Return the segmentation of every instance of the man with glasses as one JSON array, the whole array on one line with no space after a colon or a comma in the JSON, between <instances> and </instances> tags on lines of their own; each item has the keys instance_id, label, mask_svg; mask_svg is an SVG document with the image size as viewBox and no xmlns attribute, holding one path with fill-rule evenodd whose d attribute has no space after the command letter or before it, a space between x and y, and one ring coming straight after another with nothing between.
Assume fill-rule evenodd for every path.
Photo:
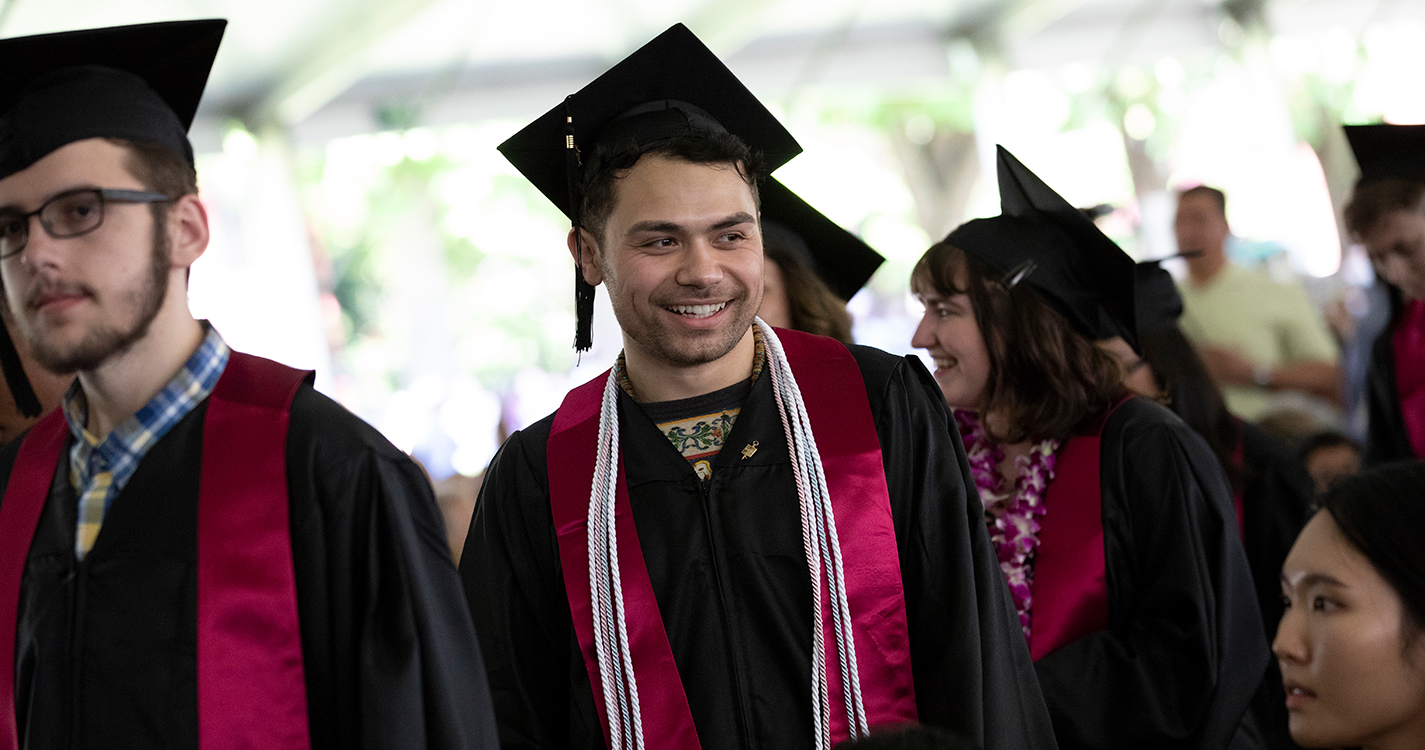
<instances>
[{"instance_id":1,"label":"man with glasses","mask_svg":"<svg viewBox=\"0 0 1425 750\"><path fill-rule=\"evenodd\" d=\"M226 23L198 20L0 40L0 282L5 320L43 369L78 375L61 403L0 455L0 748L97 747L493 747L495 742L483 666L429 484L414 464L364 423L312 388L311 375L231 350L211 326L192 317L186 302L187 269L205 250L210 235L186 134ZM6 338L0 357L18 401L25 401L24 373Z\"/></svg>"}]
</instances>

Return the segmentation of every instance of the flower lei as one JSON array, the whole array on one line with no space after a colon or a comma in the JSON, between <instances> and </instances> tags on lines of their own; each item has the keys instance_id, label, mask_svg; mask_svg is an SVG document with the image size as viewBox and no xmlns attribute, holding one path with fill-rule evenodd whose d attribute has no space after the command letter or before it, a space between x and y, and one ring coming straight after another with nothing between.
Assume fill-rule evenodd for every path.
<instances>
[{"instance_id":1,"label":"flower lei","mask_svg":"<svg viewBox=\"0 0 1425 750\"><path fill-rule=\"evenodd\" d=\"M1045 514L1043 498L1049 482L1054 478L1058 440L1046 439L1033 444L1028 455L1015 458L1016 478L1012 495L1007 489L998 469L1005 456L1004 448L991 440L974 412L956 409L954 415L961 432L972 473L985 510L986 522L1003 573L1007 581L1026 639L1030 635L1033 569L1035 554L1039 545L1040 518Z\"/></svg>"}]
</instances>

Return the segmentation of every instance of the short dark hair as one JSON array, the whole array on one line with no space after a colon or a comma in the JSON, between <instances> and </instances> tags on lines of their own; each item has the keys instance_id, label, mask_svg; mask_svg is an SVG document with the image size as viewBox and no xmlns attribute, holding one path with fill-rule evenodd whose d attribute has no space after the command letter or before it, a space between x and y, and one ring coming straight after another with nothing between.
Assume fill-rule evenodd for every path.
<instances>
[{"instance_id":1,"label":"short dark hair","mask_svg":"<svg viewBox=\"0 0 1425 750\"><path fill-rule=\"evenodd\" d=\"M941 296L968 294L990 361L989 377L980 410L1005 416L1007 434L989 433L992 439L1005 443L1016 443L1031 438L1067 439L1089 419L1107 411L1125 391L1120 360L1077 332L1071 323L1023 282L1007 290L997 281L1002 274L955 246L942 242L931 247L914 266L911 279L912 290L931 288ZM964 278L964 289L956 285L957 277Z\"/></svg>"},{"instance_id":2,"label":"short dark hair","mask_svg":"<svg viewBox=\"0 0 1425 750\"><path fill-rule=\"evenodd\" d=\"M581 202L579 214L582 226L601 240L614 205L614 185L645 155L656 155L701 164L726 164L734 167L751 188L755 204L759 206L758 182L763 175L763 163L760 154L752 151L742 140L727 132L710 132L701 134L676 136L641 147L623 143L600 143L596 145L583 174L580 186Z\"/></svg>"},{"instance_id":3,"label":"short dark hair","mask_svg":"<svg viewBox=\"0 0 1425 750\"><path fill-rule=\"evenodd\" d=\"M1219 189L1204 185L1199 185L1188 189L1180 191L1178 197L1180 203L1184 198L1204 196L1210 198L1216 206L1220 214L1225 218L1225 208L1226 202L1225 193Z\"/></svg>"},{"instance_id":4,"label":"short dark hair","mask_svg":"<svg viewBox=\"0 0 1425 750\"><path fill-rule=\"evenodd\" d=\"M1408 626L1407 637L1410 641L1425 628L1425 545L1420 544L1419 533L1425 524L1425 464L1420 461L1413 460L1386 464L1340 479L1319 498L1318 505L1330 515L1345 536L1370 562L1401 598Z\"/></svg>"},{"instance_id":5,"label":"short dark hair","mask_svg":"<svg viewBox=\"0 0 1425 750\"><path fill-rule=\"evenodd\" d=\"M1384 215L1397 211L1420 212L1425 213L1425 183L1402 179L1386 179L1357 185L1343 211L1343 217L1348 233L1359 240L1369 233Z\"/></svg>"}]
</instances>

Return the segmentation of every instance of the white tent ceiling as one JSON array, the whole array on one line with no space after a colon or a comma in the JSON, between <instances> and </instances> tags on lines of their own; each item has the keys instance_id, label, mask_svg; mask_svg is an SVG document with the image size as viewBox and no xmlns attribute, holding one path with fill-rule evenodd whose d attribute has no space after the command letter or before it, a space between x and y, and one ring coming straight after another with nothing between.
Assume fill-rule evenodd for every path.
<instances>
[{"instance_id":1,"label":"white tent ceiling","mask_svg":"<svg viewBox=\"0 0 1425 750\"><path fill-rule=\"evenodd\" d=\"M1228 6L1240 13L1265 6L1268 27L1280 31L1340 27L1356 35L1368 24L1425 18L1425 3L1413 0L568 0L0 0L0 36L7 37L79 28L163 20L221 17L231 20L193 135L200 149L216 147L220 122L235 117L256 128L277 121L302 141L379 129L378 107L393 102L420 105L421 121L430 124L498 117L531 118L675 21L689 24L760 96L777 98L822 83L883 85L952 75L946 52L957 39L972 41L980 51L1000 56L1009 68L1043 68L1078 61L1132 62L1215 51Z\"/></svg>"}]
</instances>

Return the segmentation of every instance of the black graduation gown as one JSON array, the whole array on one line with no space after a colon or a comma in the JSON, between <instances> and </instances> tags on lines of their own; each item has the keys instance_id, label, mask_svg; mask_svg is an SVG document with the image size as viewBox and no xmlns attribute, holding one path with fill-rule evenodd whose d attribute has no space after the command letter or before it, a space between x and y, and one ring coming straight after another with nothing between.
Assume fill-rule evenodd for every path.
<instances>
[{"instance_id":1,"label":"black graduation gown","mask_svg":"<svg viewBox=\"0 0 1425 750\"><path fill-rule=\"evenodd\" d=\"M811 599L795 487L769 377L758 377L704 488L690 466L631 399L619 393L621 449L635 524L655 595L703 749L811 746ZM1018 622L987 535L966 458L938 388L918 360L852 346L863 377L882 450L904 585L915 689L920 719L994 748L1053 748L1052 733ZM509 437L487 471L461 561L461 574L485 654L503 743L508 748L597 748L605 746L590 685L571 622L549 504L546 448L553 416ZM740 447L759 440L756 454L743 460Z\"/></svg>"},{"instance_id":2,"label":"black graduation gown","mask_svg":"<svg viewBox=\"0 0 1425 750\"><path fill-rule=\"evenodd\" d=\"M1380 333L1372 347L1370 363L1367 374L1367 400L1368 430L1364 461L1368 466L1392 461L1416 458L1404 422L1396 379L1396 365L1393 348L1393 332L1401 308L1398 293L1392 290L1392 313L1390 322Z\"/></svg>"},{"instance_id":3,"label":"black graduation gown","mask_svg":"<svg viewBox=\"0 0 1425 750\"><path fill-rule=\"evenodd\" d=\"M1225 475L1205 442L1166 408L1144 399L1130 399L1110 417L1101 436L1100 479L1108 602L1108 628L1069 643L1035 663L1060 748L1221 748L1233 737L1233 746L1259 746L1255 724L1238 729L1266 671L1269 654ZM1054 523L1052 506L1041 523Z\"/></svg>"},{"instance_id":4,"label":"black graduation gown","mask_svg":"<svg viewBox=\"0 0 1425 750\"><path fill-rule=\"evenodd\" d=\"M294 399L286 450L293 552L312 748L494 748L496 741L483 665L429 484L414 464L365 423L305 384ZM154 445L109 510L94 547L78 565L73 551L77 507L65 449L29 552L22 584L16 646L16 697L21 746L25 749L142 747L197 748L196 645L196 505L206 400ZM7 484L19 441L0 451L0 486Z\"/></svg>"},{"instance_id":5,"label":"black graduation gown","mask_svg":"<svg viewBox=\"0 0 1425 750\"><path fill-rule=\"evenodd\" d=\"M1245 422L1240 424L1244 479L1242 494L1244 545L1254 580L1258 602L1268 641L1274 637L1284 609L1280 584L1281 569L1286 557L1309 516L1314 487L1299 458L1290 448L1255 425Z\"/></svg>"},{"instance_id":6,"label":"black graduation gown","mask_svg":"<svg viewBox=\"0 0 1425 750\"><path fill-rule=\"evenodd\" d=\"M1244 545L1253 578L1267 642L1272 643L1284 611L1279 576L1286 557L1309 516L1314 487L1299 458L1289 447L1251 423L1241 422L1239 426L1243 460L1243 517ZM1271 658L1261 692L1253 702L1264 744L1268 747L1296 748L1289 735L1282 677L1276 660Z\"/></svg>"}]
</instances>

